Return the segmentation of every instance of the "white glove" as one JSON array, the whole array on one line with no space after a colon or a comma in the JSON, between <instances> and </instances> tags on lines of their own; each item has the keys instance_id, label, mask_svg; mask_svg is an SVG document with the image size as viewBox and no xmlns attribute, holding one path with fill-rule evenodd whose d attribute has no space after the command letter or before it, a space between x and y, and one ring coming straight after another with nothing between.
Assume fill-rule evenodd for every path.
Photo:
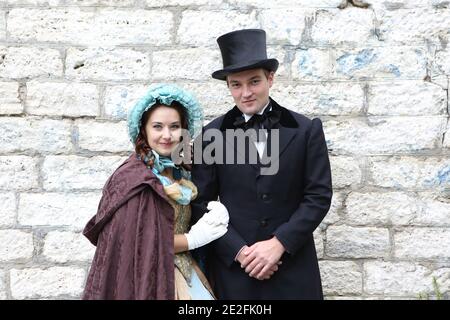
<instances>
[{"instance_id":1,"label":"white glove","mask_svg":"<svg viewBox=\"0 0 450 320\"><path fill-rule=\"evenodd\" d=\"M185 234L188 244L188 249L191 250L205 245L219 238L224 235L227 231L228 224L229 218L227 209L220 202L214 201L209 202L207 207L210 211L205 213L199 220L196 224L192 226L189 232Z\"/></svg>"},{"instance_id":2,"label":"white glove","mask_svg":"<svg viewBox=\"0 0 450 320\"><path fill-rule=\"evenodd\" d=\"M208 204L207 209L211 211L208 212L204 214L206 221L210 224L216 224L214 225L222 224L227 226L229 221L229 215L227 210L225 206L221 203L217 201L210 201Z\"/></svg>"}]
</instances>

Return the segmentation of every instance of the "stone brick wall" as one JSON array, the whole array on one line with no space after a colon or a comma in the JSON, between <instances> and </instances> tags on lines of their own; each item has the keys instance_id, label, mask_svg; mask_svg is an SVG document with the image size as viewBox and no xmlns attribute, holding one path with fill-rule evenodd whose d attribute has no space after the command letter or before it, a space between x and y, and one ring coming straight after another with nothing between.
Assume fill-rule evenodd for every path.
<instances>
[{"instance_id":1,"label":"stone brick wall","mask_svg":"<svg viewBox=\"0 0 450 320\"><path fill-rule=\"evenodd\" d=\"M96 210L104 181L131 150L125 127L126 111L143 94L147 85L154 82L175 82L194 92L204 107L208 121L233 106L224 83L210 78L211 72L222 67L215 37L234 29L260 27L267 31L270 56L278 58L281 64L271 95L283 105L311 117L320 117L323 121L332 164L335 194L331 211L315 233L326 299L416 299L422 294L434 295L433 276L448 299L450 288L450 133L448 97L448 80L450 76L450 10L447 0L369 0L365 1L321 0L0 0L0 204L0 299L78 299L82 291L94 249L81 235L82 228Z\"/></svg>"}]
</instances>

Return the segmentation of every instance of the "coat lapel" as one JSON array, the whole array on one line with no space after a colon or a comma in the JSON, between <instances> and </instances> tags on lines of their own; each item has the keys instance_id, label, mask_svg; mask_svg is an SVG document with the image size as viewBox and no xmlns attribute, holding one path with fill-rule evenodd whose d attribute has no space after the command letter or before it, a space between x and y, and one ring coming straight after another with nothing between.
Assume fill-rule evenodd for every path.
<instances>
[{"instance_id":1,"label":"coat lapel","mask_svg":"<svg viewBox=\"0 0 450 320\"><path fill-rule=\"evenodd\" d=\"M279 130L279 157L284 152L290 143L296 135L298 131L299 130L297 130L293 128L280 127Z\"/></svg>"},{"instance_id":2,"label":"coat lapel","mask_svg":"<svg viewBox=\"0 0 450 320\"><path fill-rule=\"evenodd\" d=\"M279 135L279 139L277 142L275 139L274 143L278 143L278 157L272 155L273 145L271 140L271 136L274 132L269 131L266 147L264 151L263 158L258 164L256 168L258 169L257 176L259 176L261 172L261 167L268 167L272 164L270 163L267 155L271 156L270 157L272 162L275 161L279 161L282 154L287 148L296 135L297 134L297 130L293 128L280 127L276 129L278 129ZM262 165L261 162L265 164L266 165Z\"/></svg>"}]
</instances>

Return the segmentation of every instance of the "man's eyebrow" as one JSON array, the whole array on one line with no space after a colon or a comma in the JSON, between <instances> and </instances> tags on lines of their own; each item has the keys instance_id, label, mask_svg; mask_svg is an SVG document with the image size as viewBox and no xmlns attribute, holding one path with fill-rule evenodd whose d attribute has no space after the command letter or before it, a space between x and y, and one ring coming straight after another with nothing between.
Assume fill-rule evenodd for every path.
<instances>
[{"instance_id":1,"label":"man's eyebrow","mask_svg":"<svg viewBox=\"0 0 450 320\"><path fill-rule=\"evenodd\" d=\"M245 81L250 81L258 79L261 79L261 76L259 75L255 75L257 76L254 76L250 78L247 80ZM235 83L239 83L241 81L235 80L229 80L230 84L231 82Z\"/></svg>"}]
</instances>

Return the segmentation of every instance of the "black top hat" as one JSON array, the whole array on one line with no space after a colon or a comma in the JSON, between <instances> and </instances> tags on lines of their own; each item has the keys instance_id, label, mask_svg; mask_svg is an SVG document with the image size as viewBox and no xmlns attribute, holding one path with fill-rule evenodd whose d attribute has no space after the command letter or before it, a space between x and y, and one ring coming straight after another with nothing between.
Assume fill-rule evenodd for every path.
<instances>
[{"instance_id":1,"label":"black top hat","mask_svg":"<svg viewBox=\"0 0 450 320\"><path fill-rule=\"evenodd\" d=\"M258 29L245 29L231 32L223 35L218 38L217 41L221 51L223 63L223 69L212 73L213 78L225 81L228 74L256 68L263 68L272 71L276 71L279 64L276 59L268 59L266 49L266 34L264 30Z\"/></svg>"}]
</instances>

